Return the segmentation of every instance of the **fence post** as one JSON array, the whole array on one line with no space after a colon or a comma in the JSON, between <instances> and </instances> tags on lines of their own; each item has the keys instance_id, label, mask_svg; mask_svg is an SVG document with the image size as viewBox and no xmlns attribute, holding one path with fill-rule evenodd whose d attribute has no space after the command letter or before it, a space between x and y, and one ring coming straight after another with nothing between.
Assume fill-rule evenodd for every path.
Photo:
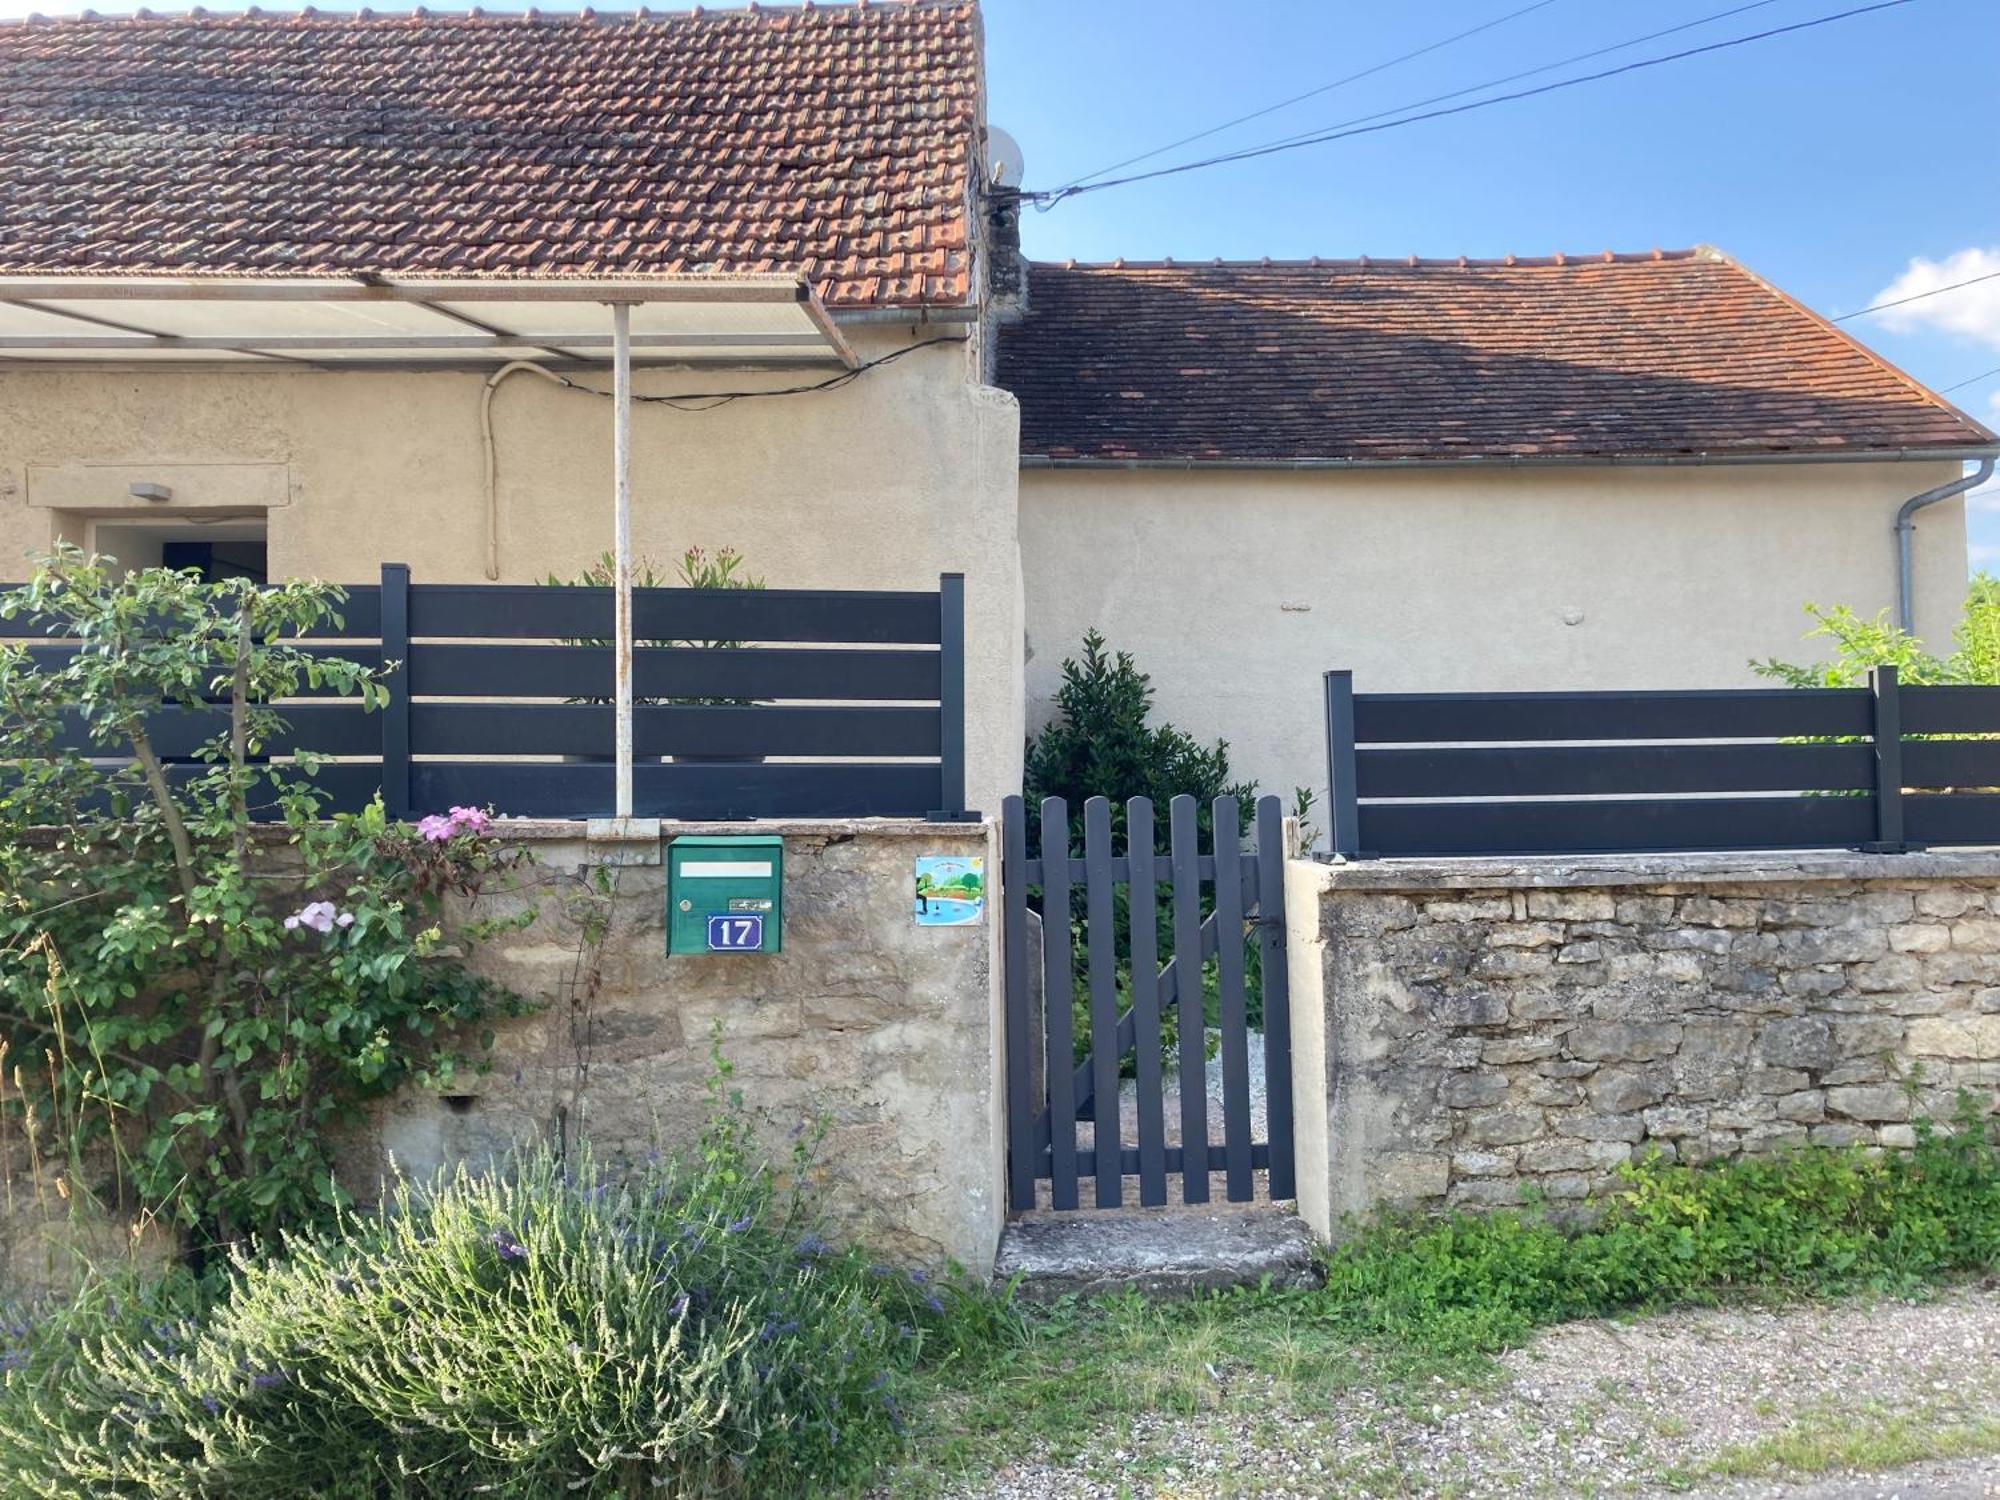
<instances>
[{"instance_id":1,"label":"fence post","mask_svg":"<svg viewBox=\"0 0 2000 1500\"><path fill-rule=\"evenodd\" d=\"M382 794L386 813L392 818L408 818L411 808L409 625L409 567L403 564L383 563L380 578L380 646L382 662L395 664L383 679L391 697L381 713L382 758Z\"/></svg>"},{"instance_id":2,"label":"fence post","mask_svg":"<svg viewBox=\"0 0 2000 1500\"><path fill-rule=\"evenodd\" d=\"M1363 858L1360 848L1353 678L1350 670L1331 670L1324 673L1331 850L1334 855L1349 858Z\"/></svg>"},{"instance_id":3,"label":"fence post","mask_svg":"<svg viewBox=\"0 0 2000 1500\"><path fill-rule=\"evenodd\" d=\"M1862 847L1868 852L1909 853L1914 846L1906 842L1903 795L1902 732L1898 669L1890 664L1871 669L1872 731L1875 784L1874 791L1875 839Z\"/></svg>"},{"instance_id":4,"label":"fence post","mask_svg":"<svg viewBox=\"0 0 2000 1500\"><path fill-rule=\"evenodd\" d=\"M937 808L929 815L931 821L964 821L970 816L965 809L965 601L963 573L941 574L939 592L940 696L940 800Z\"/></svg>"}]
</instances>

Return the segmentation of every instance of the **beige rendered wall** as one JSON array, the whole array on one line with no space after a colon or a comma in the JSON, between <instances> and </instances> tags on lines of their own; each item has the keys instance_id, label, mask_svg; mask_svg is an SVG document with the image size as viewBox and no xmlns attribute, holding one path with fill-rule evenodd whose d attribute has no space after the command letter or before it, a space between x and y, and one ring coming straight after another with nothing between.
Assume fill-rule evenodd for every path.
<instances>
[{"instance_id":1,"label":"beige rendered wall","mask_svg":"<svg viewBox=\"0 0 2000 1500\"><path fill-rule=\"evenodd\" d=\"M267 512L272 570L351 583L373 581L383 561L408 562L416 582L481 581L487 553L479 408L485 374L470 372L325 372L262 367L195 371L0 370L0 578L20 576L24 557L62 533L82 542L86 515ZM1011 395L975 383L968 346L949 344L916 352L836 390L690 411L642 405L635 414L633 539L637 549L666 567L687 545L736 546L771 587L931 588L944 570L968 576L968 798L989 811L1020 781L1022 638L1016 504L1017 410ZM578 571L611 545L610 403L516 374L495 393L501 581L525 582ZM822 369L640 372L640 394L786 386L824 378ZM957 329L895 325L852 329L850 337L863 360ZM159 473L176 491L165 507L127 498L127 484Z\"/></svg>"},{"instance_id":2,"label":"beige rendered wall","mask_svg":"<svg viewBox=\"0 0 2000 1500\"><path fill-rule=\"evenodd\" d=\"M1062 662L1093 624L1152 675L1161 714L1199 735L1230 740L1234 770L1277 792L1324 783L1320 673L1350 667L1360 692L1708 687L1751 685L1750 658L1811 659L1820 645L1803 643L1805 601L1848 604L1869 615L1893 602L1892 516L1903 499L1957 476L1955 463L1720 467L1308 472L1026 469L1021 476L1021 530L1027 598L1029 725L1044 722ZM1947 641L1966 588L1963 507L1952 500L1922 513L1916 540L1917 625L1929 639Z\"/></svg>"}]
</instances>

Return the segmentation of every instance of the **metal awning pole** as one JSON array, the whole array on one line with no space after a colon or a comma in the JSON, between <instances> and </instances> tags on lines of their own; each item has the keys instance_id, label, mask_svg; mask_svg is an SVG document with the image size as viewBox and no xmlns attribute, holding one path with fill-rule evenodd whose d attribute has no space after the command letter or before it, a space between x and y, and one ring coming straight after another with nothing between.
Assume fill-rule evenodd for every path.
<instances>
[{"instance_id":1,"label":"metal awning pole","mask_svg":"<svg viewBox=\"0 0 2000 1500\"><path fill-rule=\"evenodd\" d=\"M616 773L616 817L627 820L633 816L633 662L632 573L630 520L631 482L631 372L630 303L612 303L614 384L615 591L614 618Z\"/></svg>"}]
</instances>

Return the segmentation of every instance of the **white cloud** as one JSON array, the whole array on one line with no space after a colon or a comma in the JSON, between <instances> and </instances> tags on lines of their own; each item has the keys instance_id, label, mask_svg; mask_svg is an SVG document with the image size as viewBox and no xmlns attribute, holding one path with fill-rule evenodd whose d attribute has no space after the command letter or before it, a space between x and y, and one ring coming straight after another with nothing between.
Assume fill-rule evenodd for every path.
<instances>
[{"instance_id":1,"label":"white cloud","mask_svg":"<svg viewBox=\"0 0 2000 1500\"><path fill-rule=\"evenodd\" d=\"M1893 308L1872 316L1884 326L1901 332L1926 327L1957 334L2000 348L2000 275L1992 279ZM1913 258L1903 273L1869 300L1869 306L1915 296L2000 271L2000 246L1966 248L1937 261L1921 257Z\"/></svg>"}]
</instances>

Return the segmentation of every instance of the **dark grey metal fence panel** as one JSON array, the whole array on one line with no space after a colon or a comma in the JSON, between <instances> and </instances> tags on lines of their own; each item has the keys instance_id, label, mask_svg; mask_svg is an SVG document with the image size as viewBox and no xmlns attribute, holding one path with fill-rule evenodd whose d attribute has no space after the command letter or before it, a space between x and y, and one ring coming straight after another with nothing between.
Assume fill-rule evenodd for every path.
<instances>
[{"instance_id":1,"label":"dark grey metal fence panel","mask_svg":"<svg viewBox=\"0 0 2000 1500\"><path fill-rule=\"evenodd\" d=\"M1096 1200L1098 1207L1116 1207L1122 1202L1122 1179L1109 1147L1120 1141L1121 1123L1118 1046L1117 942L1110 805L1106 797L1094 796L1084 803L1085 828L1087 969L1093 1086L1091 1115L1097 1149Z\"/></svg>"},{"instance_id":2,"label":"dark grey metal fence panel","mask_svg":"<svg viewBox=\"0 0 2000 1500\"><path fill-rule=\"evenodd\" d=\"M1043 944L1046 1047L1047 1108L1051 1137L1051 1196L1054 1208L1071 1209L1078 1207L1076 1103L1072 1064L1074 1057L1073 1009L1074 989L1070 927L1071 907L1068 850L1068 809L1063 798L1048 798L1041 803L1039 824L1043 851Z\"/></svg>"},{"instance_id":3,"label":"dark grey metal fence panel","mask_svg":"<svg viewBox=\"0 0 2000 1500\"><path fill-rule=\"evenodd\" d=\"M635 808L642 815L727 818L770 816L964 816L964 578L945 574L938 592L641 589L635 602L639 639L747 643L739 648L641 646L635 654ZM614 742L609 590L495 585L412 585L405 566L389 563L377 584L351 590L340 625L327 625L302 644L308 654L390 667L388 708L375 716L310 687L276 709L291 724L264 747L273 756L303 750L368 760L337 773L345 798L370 779L396 816L450 803L495 804L510 814L585 818L611 809ZM167 708L159 715L159 736L169 758L194 756L215 718L208 710ZM42 622L0 623L0 636L23 641L38 668L59 668L75 656L75 643L46 639Z\"/></svg>"},{"instance_id":4,"label":"dark grey metal fence panel","mask_svg":"<svg viewBox=\"0 0 2000 1500\"><path fill-rule=\"evenodd\" d=\"M391 817L407 818L415 807L412 779L412 721L409 610L409 569L403 564L384 564L381 569L380 607L382 661L390 667L385 683L390 699L382 711L380 747L381 763L381 788L385 812ZM483 800L476 797L466 799L468 806Z\"/></svg>"},{"instance_id":5,"label":"dark grey metal fence panel","mask_svg":"<svg viewBox=\"0 0 2000 1500\"><path fill-rule=\"evenodd\" d=\"M383 655L375 642L329 642L314 638L302 642L298 649L307 656L342 659L370 668L379 667ZM76 656L77 648L74 644L38 644L25 647L28 659L40 670L60 670ZM300 697L331 696L331 691L302 685L299 693Z\"/></svg>"},{"instance_id":6,"label":"dark grey metal fence panel","mask_svg":"<svg viewBox=\"0 0 2000 1500\"><path fill-rule=\"evenodd\" d=\"M1873 795L1875 822L1874 838L1863 846L1878 852L1902 852L1906 849L1903 807L1903 737L1898 672L1894 666L1879 666L1870 672L1870 687L1873 705L1872 746L1874 764Z\"/></svg>"},{"instance_id":7,"label":"dark grey metal fence panel","mask_svg":"<svg viewBox=\"0 0 2000 1500\"><path fill-rule=\"evenodd\" d=\"M1360 748L1356 754L1357 795L1362 798L1420 798L1584 796L1649 793L1658 795L1726 791L1866 790L1874 785L1874 758L1871 745L1823 744L1776 744L1469 747L1453 746L1390 749Z\"/></svg>"},{"instance_id":8,"label":"dark grey metal fence panel","mask_svg":"<svg viewBox=\"0 0 2000 1500\"><path fill-rule=\"evenodd\" d=\"M638 705L634 712L635 754L646 758L672 754L840 757L926 757L938 754L938 714L926 706L732 705ZM501 753L524 755L602 755L614 741L614 712L611 704L424 702L411 705L413 750L421 756L459 756Z\"/></svg>"},{"instance_id":9,"label":"dark grey metal fence panel","mask_svg":"<svg viewBox=\"0 0 2000 1500\"><path fill-rule=\"evenodd\" d=\"M1003 947L1008 1024L1009 1198L1017 1210L1032 1200L1020 1163L1050 1183L1054 1207L1076 1207L1082 1178L1093 1180L1095 1207L1122 1205L1125 1177L1138 1176L1140 1204L1160 1207L1169 1197L1169 1173L1179 1175L1184 1202L1208 1202L1211 1172L1220 1171L1232 1202L1256 1196L1255 1172L1277 1166L1269 1185L1293 1194L1288 995L1284 972L1282 815L1276 798L1261 798L1255 813L1261 844L1255 853L1241 849L1239 807L1228 797L1213 804L1213 853L1197 857L1199 808L1192 798L1175 798L1169 809L1169 855L1155 857L1156 814L1147 798L1129 800L1124 853L1115 848L1109 801L1093 796L1084 805L1084 851L1080 861L1068 851L1067 807L1057 798L1043 804L1044 858L1026 857L1029 810L1014 798L1003 807L1004 872L1020 877L1005 905ZM1046 1003L1047 1081L1040 1101L1028 1085L1033 1054L1015 1038L1032 1039L1027 1018L1026 887L1044 879L1043 983ZM1282 1122L1283 1141L1256 1139L1250 1082L1246 946L1254 933L1263 960L1266 1070L1269 1086L1284 1093L1267 1101L1267 1120ZM1219 1142L1208 1109L1204 964L1216 958L1223 1102ZM1082 1062L1076 1062L1075 1032L1068 1019L1078 977L1069 929L1073 874L1084 882L1081 922L1088 1041ZM1172 1005L1178 1026L1179 1145L1168 1142L1163 1019ZM1136 1103L1136 1144L1123 1139L1121 1073L1129 1056ZM1159 878L1166 878L1174 958L1158 963ZM1119 1014L1117 953L1121 925L1131 962L1131 1004ZM1078 1120L1093 1122L1094 1147L1076 1150ZM1129 889L1128 921L1118 921L1115 895L1120 883ZM1203 883L1214 885L1214 911L1202 917ZM1034 1117L1024 1128L1022 1098Z\"/></svg>"},{"instance_id":10,"label":"dark grey metal fence panel","mask_svg":"<svg viewBox=\"0 0 2000 1500\"><path fill-rule=\"evenodd\" d=\"M1197 806L1194 797L1179 794L1169 804L1170 851L1174 862L1172 905L1177 987L1181 1142L1184 1152L1182 1193L1185 1203L1209 1202L1208 1172L1202 1167L1208 1142L1207 1123L1205 1025L1203 997L1198 874L1195 862L1198 849Z\"/></svg>"},{"instance_id":11,"label":"dark grey metal fence panel","mask_svg":"<svg viewBox=\"0 0 2000 1500\"><path fill-rule=\"evenodd\" d=\"M937 638L939 645L939 800L933 815L942 821L965 817L965 649L966 645L965 582L962 574L944 574L941 579L937 603Z\"/></svg>"},{"instance_id":12,"label":"dark grey metal fence panel","mask_svg":"<svg viewBox=\"0 0 2000 1500\"><path fill-rule=\"evenodd\" d=\"M720 649L641 647L634 651L633 690L639 698L761 698L799 700L936 700L940 692L939 654L912 650L768 648ZM411 658L412 692L421 697L556 698L609 697L614 689L611 653L604 646L498 645L423 642Z\"/></svg>"},{"instance_id":13,"label":"dark grey metal fence panel","mask_svg":"<svg viewBox=\"0 0 2000 1500\"><path fill-rule=\"evenodd\" d=\"M290 756L301 748L333 756L374 757L380 750L380 722L357 701L334 701L276 705L276 710L286 722L286 728L265 741L260 752L265 758ZM166 762L199 759L203 749L228 733L229 710L217 704L195 708L174 704L152 711L144 720L154 751ZM79 711L66 711L57 732L57 746L101 757L126 753L124 741L95 742L86 733Z\"/></svg>"},{"instance_id":14,"label":"dark grey metal fence panel","mask_svg":"<svg viewBox=\"0 0 2000 1500\"><path fill-rule=\"evenodd\" d=\"M1030 1032L1031 1019L1027 947L1027 896L1026 809L1022 797L1011 795L1002 801L1002 894L1003 1011L1005 1038L1009 1200L1011 1209L1019 1211L1034 1207L1036 1175L1033 1151L1034 1100L1032 1096L1034 1039Z\"/></svg>"},{"instance_id":15,"label":"dark grey metal fence panel","mask_svg":"<svg viewBox=\"0 0 2000 1500\"><path fill-rule=\"evenodd\" d=\"M1982 792L1918 795L1906 798L1904 804L1907 838L1918 844L1936 846L2000 844L2000 795Z\"/></svg>"},{"instance_id":16,"label":"dark grey metal fence panel","mask_svg":"<svg viewBox=\"0 0 2000 1500\"><path fill-rule=\"evenodd\" d=\"M1227 1161L1226 1196L1232 1202L1249 1201L1253 1196L1250 1155L1251 1139L1244 912L1241 879L1217 879L1215 890L1221 1062L1224 1114L1224 1141ZM1213 845L1219 871L1240 867L1240 809L1236 797L1217 798L1212 807Z\"/></svg>"},{"instance_id":17,"label":"dark grey metal fence panel","mask_svg":"<svg viewBox=\"0 0 2000 1500\"><path fill-rule=\"evenodd\" d=\"M1980 843L1989 837L1978 804L1964 803L1965 825L1947 826L1948 804L1907 795L1912 788L1981 789L2000 786L2000 739L1938 740L1922 737L1944 733L2000 735L2000 687L1904 688L1893 667L1883 667L1864 689L1759 689L1688 692L1352 695L1351 673L1326 673L1332 851L1343 856L1498 855L1846 847L1897 853L1927 842ZM1922 832L1911 822L1920 799Z\"/></svg>"},{"instance_id":18,"label":"dark grey metal fence panel","mask_svg":"<svg viewBox=\"0 0 2000 1500\"><path fill-rule=\"evenodd\" d=\"M1947 788L1969 790L2000 787L2000 739L1904 739L1902 781L1905 788ZM1903 701L1907 710L1913 690L1904 689ZM1906 798L1906 814L1911 801Z\"/></svg>"},{"instance_id":19,"label":"dark grey metal fence panel","mask_svg":"<svg viewBox=\"0 0 2000 1500\"><path fill-rule=\"evenodd\" d=\"M1364 805L1361 810L1361 840L1370 852L1415 855L1480 855L1794 848L1854 846L1874 838L1873 802L1869 797L1827 797L1610 800L1598 801L1408 803Z\"/></svg>"},{"instance_id":20,"label":"dark grey metal fence panel","mask_svg":"<svg viewBox=\"0 0 2000 1500\"><path fill-rule=\"evenodd\" d=\"M1701 739L1868 735L1871 731L1870 695L1866 689L1769 689L1565 693L1357 694L1355 700L1356 739L1361 743L1458 743L1566 740Z\"/></svg>"},{"instance_id":21,"label":"dark grey metal fence panel","mask_svg":"<svg viewBox=\"0 0 2000 1500\"><path fill-rule=\"evenodd\" d=\"M1130 932L1129 950L1133 999L1131 1012L1136 1102L1137 1165L1141 1206L1165 1206L1167 1198L1160 981L1157 951L1157 904L1154 809L1150 799L1139 797L1127 801L1127 817Z\"/></svg>"},{"instance_id":22,"label":"dark grey metal fence panel","mask_svg":"<svg viewBox=\"0 0 2000 1500\"><path fill-rule=\"evenodd\" d=\"M2000 688L1973 685L1929 686L1902 685L1901 690L1903 730L1906 736L1942 733L2000 733Z\"/></svg>"},{"instance_id":23,"label":"dark grey metal fence panel","mask_svg":"<svg viewBox=\"0 0 2000 1500\"><path fill-rule=\"evenodd\" d=\"M633 594L635 638L643 640L937 644L937 595L927 592L911 592L639 588ZM613 631L611 590L607 587L420 584L411 593L412 632L420 637L608 639Z\"/></svg>"},{"instance_id":24,"label":"dark grey metal fence panel","mask_svg":"<svg viewBox=\"0 0 2000 1500\"><path fill-rule=\"evenodd\" d=\"M1285 926L1285 862L1287 854L1283 817L1276 797L1260 798L1256 812L1258 881L1256 930L1261 962L1270 1197L1278 1202L1296 1195L1288 955Z\"/></svg>"},{"instance_id":25,"label":"dark grey metal fence panel","mask_svg":"<svg viewBox=\"0 0 2000 1500\"><path fill-rule=\"evenodd\" d=\"M346 586L346 599L335 607L338 619L308 633L304 639L343 639L347 638L376 639L380 633L380 610L379 591L376 585ZM37 617L18 615L11 618L0 618L0 641L50 636L50 621ZM0 582L0 594L18 589L21 584Z\"/></svg>"},{"instance_id":26,"label":"dark grey metal fence panel","mask_svg":"<svg viewBox=\"0 0 2000 1500\"><path fill-rule=\"evenodd\" d=\"M924 817L935 794L935 768L918 764L671 763L634 765L634 804L640 815L698 819L737 819L794 815L810 808L816 816L871 816ZM419 761L411 769L413 806L426 809L491 801L503 814L579 818L601 815L611 802L614 769L608 762L591 764Z\"/></svg>"}]
</instances>

